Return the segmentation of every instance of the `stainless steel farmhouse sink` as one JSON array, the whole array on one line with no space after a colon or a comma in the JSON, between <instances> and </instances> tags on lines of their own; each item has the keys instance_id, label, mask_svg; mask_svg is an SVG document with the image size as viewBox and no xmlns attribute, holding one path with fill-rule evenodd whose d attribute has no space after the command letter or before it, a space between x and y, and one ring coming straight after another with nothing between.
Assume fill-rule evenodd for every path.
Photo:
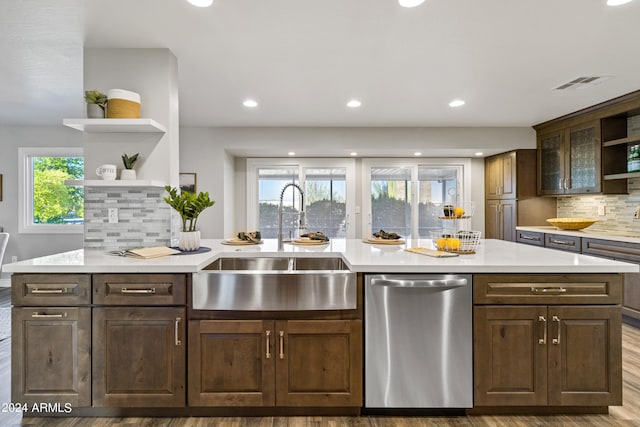
<instances>
[{"instance_id":1,"label":"stainless steel farmhouse sink","mask_svg":"<svg viewBox=\"0 0 640 427\"><path fill-rule=\"evenodd\" d=\"M336 310L355 309L357 296L356 273L349 271L341 258L333 257L314 258L308 257L255 257L251 258L220 258L200 272L193 275L193 310L265 311Z\"/></svg>"}]
</instances>

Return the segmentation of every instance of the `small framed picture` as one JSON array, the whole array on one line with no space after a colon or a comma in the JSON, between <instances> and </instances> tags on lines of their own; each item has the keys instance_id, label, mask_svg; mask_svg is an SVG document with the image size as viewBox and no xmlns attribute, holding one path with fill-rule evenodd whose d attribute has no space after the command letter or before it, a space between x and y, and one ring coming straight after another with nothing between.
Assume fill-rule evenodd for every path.
<instances>
[{"instance_id":1,"label":"small framed picture","mask_svg":"<svg viewBox=\"0 0 640 427\"><path fill-rule=\"evenodd\" d=\"M196 173L179 173L179 185L182 192L196 193L197 188L196 185Z\"/></svg>"}]
</instances>

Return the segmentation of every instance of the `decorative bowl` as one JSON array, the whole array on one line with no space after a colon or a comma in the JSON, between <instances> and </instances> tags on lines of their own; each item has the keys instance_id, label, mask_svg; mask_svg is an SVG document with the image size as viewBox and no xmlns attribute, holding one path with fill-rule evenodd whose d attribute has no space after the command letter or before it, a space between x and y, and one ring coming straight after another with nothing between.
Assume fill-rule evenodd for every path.
<instances>
[{"instance_id":1,"label":"decorative bowl","mask_svg":"<svg viewBox=\"0 0 640 427\"><path fill-rule=\"evenodd\" d=\"M560 229L567 230L580 230L588 227L594 224L597 220L586 218L553 218L545 220L556 227Z\"/></svg>"}]
</instances>

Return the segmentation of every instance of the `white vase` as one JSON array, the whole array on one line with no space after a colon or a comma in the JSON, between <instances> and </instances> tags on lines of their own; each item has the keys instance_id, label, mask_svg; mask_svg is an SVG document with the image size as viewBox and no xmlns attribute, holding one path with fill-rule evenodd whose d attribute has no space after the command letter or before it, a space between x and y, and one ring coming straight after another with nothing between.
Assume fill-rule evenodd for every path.
<instances>
[{"instance_id":1,"label":"white vase","mask_svg":"<svg viewBox=\"0 0 640 427\"><path fill-rule=\"evenodd\" d=\"M136 171L133 169L123 169L121 170L120 179L123 180L136 180Z\"/></svg>"},{"instance_id":2,"label":"white vase","mask_svg":"<svg viewBox=\"0 0 640 427\"><path fill-rule=\"evenodd\" d=\"M103 108L99 105L95 104L87 104L87 118L105 118L105 112Z\"/></svg>"},{"instance_id":3,"label":"white vase","mask_svg":"<svg viewBox=\"0 0 640 427\"><path fill-rule=\"evenodd\" d=\"M185 232L181 231L179 234L179 239L178 246L180 250L185 251L195 251L199 249L200 245L200 232L198 229L197 231Z\"/></svg>"}]
</instances>

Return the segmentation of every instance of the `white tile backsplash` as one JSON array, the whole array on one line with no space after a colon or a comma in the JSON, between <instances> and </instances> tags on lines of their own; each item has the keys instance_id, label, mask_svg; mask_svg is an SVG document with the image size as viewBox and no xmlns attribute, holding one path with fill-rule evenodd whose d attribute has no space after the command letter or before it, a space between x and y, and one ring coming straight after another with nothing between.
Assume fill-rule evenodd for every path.
<instances>
[{"instance_id":1,"label":"white tile backsplash","mask_svg":"<svg viewBox=\"0 0 640 427\"><path fill-rule=\"evenodd\" d=\"M85 210L84 247L88 249L101 249L108 250L165 245L170 245L171 239L171 208L162 198L165 194L165 190L155 187L137 187L133 188L113 187L85 187ZM111 206L118 208L119 222L114 224L108 222L108 210Z\"/></svg>"}]
</instances>

